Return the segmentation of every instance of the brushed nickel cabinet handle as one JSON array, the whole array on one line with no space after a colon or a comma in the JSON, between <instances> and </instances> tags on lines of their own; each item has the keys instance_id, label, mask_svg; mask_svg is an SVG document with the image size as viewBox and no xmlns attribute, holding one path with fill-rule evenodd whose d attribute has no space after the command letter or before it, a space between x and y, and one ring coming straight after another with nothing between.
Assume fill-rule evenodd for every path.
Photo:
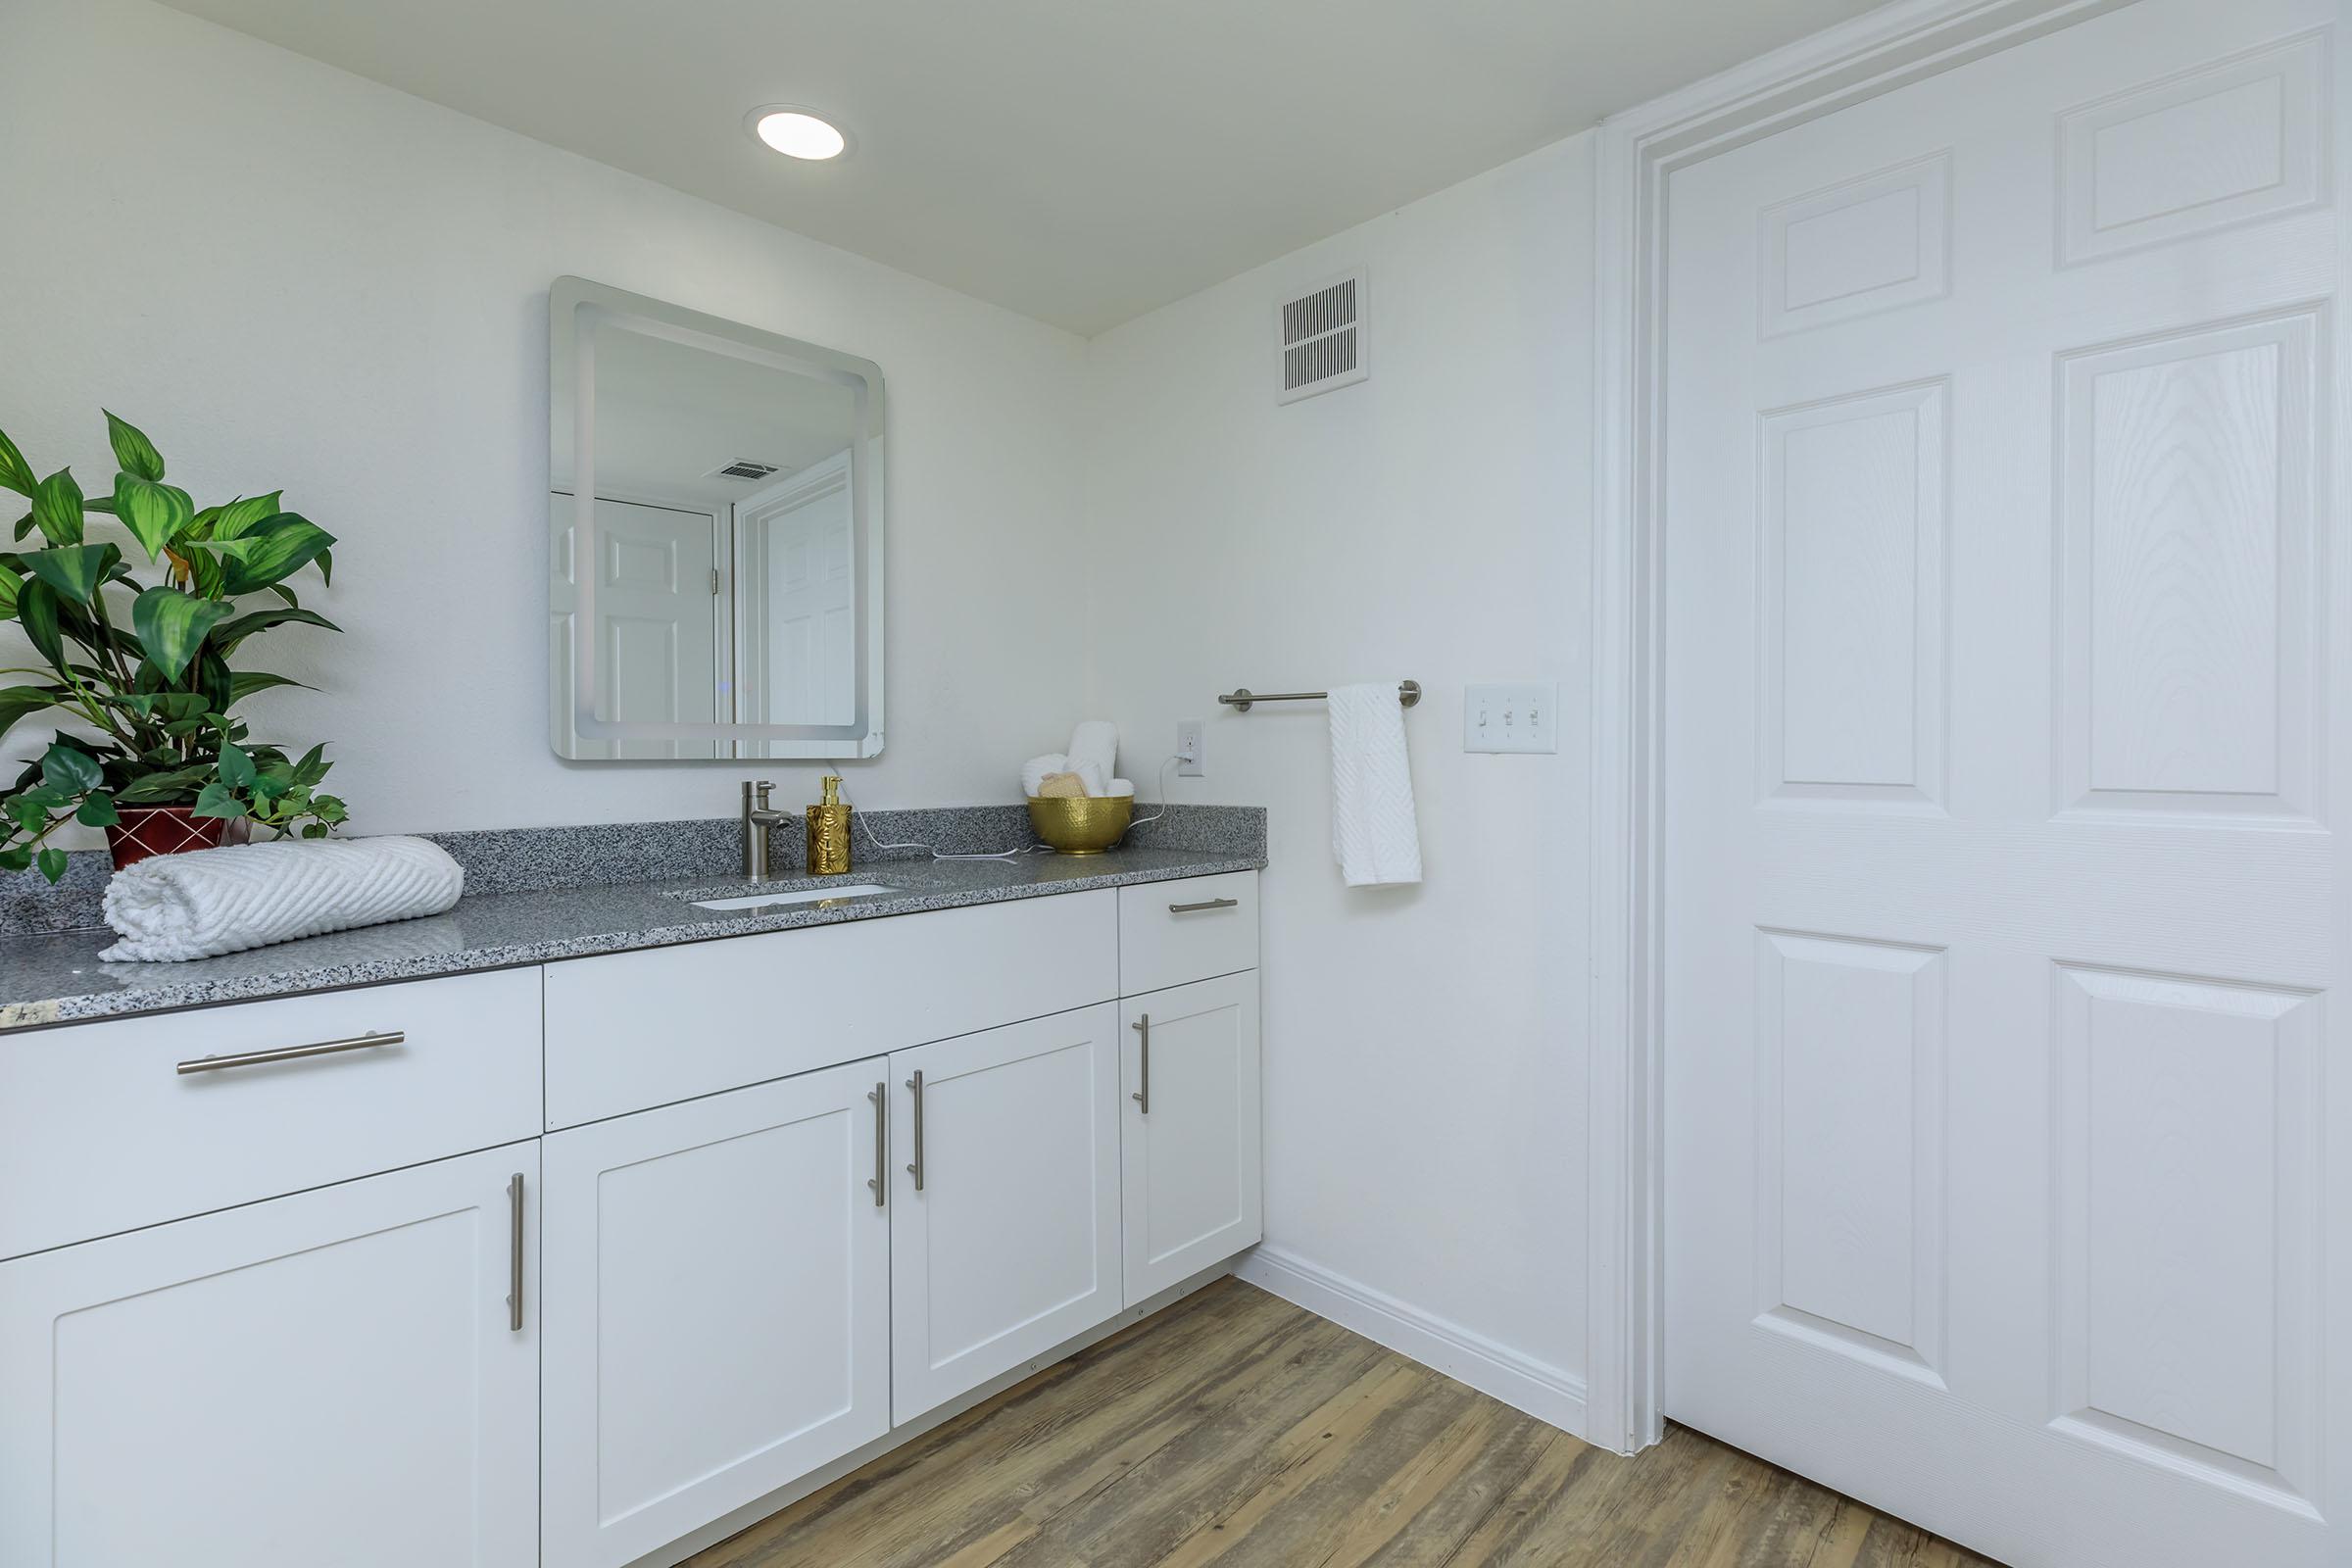
<instances>
[{"instance_id":1,"label":"brushed nickel cabinet handle","mask_svg":"<svg viewBox=\"0 0 2352 1568\"><path fill-rule=\"evenodd\" d=\"M906 1167L913 1179L913 1189L918 1193L924 1191L924 1117L923 1073L917 1069L906 1083L912 1093L912 1121L913 1139L912 1161Z\"/></svg>"},{"instance_id":2,"label":"brushed nickel cabinet handle","mask_svg":"<svg viewBox=\"0 0 2352 1568\"><path fill-rule=\"evenodd\" d=\"M1150 1115L1150 1014L1144 1013L1131 1027L1138 1031L1140 1038L1140 1088L1129 1097L1138 1103L1142 1114Z\"/></svg>"},{"instance_id":3,"label":"brushed nickel cabinet handle","mask_svg":"<svg viewBox=\"0 0 2352 1568\"><path fill-rule=\"evenodd\" d=\"M874 1128L875 1145L874 1175L867 1183L873 1194L874 1207L885 1206L887 1183L887 1118L886 1082L878 1082L866 1096L875 1107Z\"/></svg>"},{"instance_id":4,"label":"brushed nickel cabinet handle","mask_svg":"<svg viewBox=\"0 0 2352 1568\"><path fill-rule=\"evenodd\" d=\"M1174 914L1237 907L1240 901L1230 898L1216 898L1199 902L1168 905L1169 913Z\"/></svg>"},{"instance_id":5,"label":"brushed nickel cabinet handle","mask_svg":"<svg viewBox=\"0 0 2352 1568\"><path fill-rule=\"evenodd\" d=\"M188 1075L398 1045L405 1043L405 1031L396 1030L304 1045L203 1057L177 1062L177 1075Z\"/></svg>"},{"instance_id":6,"label":"brushed nickel cabinet handle","mask_svg":"<svg viewBox=\"0 0 2352 1568\"><path fill-rule=\"evenodd\" d=\"M524 1238L525 1177L519 1172L513 1175L508 1187L511 1228L510 1249L510 1292L508 1298L510 1332L520 1333L524 1325L524 1289L525 1244Z\"/></svg>"}]
</instances>

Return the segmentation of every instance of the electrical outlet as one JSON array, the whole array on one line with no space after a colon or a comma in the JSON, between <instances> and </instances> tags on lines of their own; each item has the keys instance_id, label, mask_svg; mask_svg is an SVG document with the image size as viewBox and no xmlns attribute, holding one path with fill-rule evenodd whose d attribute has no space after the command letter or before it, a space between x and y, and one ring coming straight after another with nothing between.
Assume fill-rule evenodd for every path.
<instances>
[{"instance_id":1,"label":"electrical outlet","mask_svg":"<svg viewBox=\"0 0 2352 1568\"><path fill-rule=\"evenodd\" d=\"M1204 727L1202 719L1180 719L1177 728L1177 772L1179 776L1192 777L1204 776Z\"/></svg>"},{"instance_id":2,"label":"electrical outlet","mask_svg":"<svg viewBox=\"0 0 2352 1568\"><path fill-rule=\"evenodd\" d=\"M1518 682L1471 685L1465 690L1463 750L1475 753L1556 753L1556 682Z\"/></svg>"}]
</instances>

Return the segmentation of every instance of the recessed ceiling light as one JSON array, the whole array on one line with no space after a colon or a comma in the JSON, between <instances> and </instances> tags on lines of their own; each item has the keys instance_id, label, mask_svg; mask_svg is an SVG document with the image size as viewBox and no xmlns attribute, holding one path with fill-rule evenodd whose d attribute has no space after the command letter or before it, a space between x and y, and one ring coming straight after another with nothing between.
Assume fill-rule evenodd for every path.
<instances>
[{"instance_id":1,"label":"recessed ceiling light","mask_svg":"<svg viewBox=\"0 0 2352 1568\"><path fill-rule=\"evenodd\" d=\"M843 130L808 109L787 105L768 105L754 109L746 118L747 130L758 140L773 150L808 162L835 159L848 151L849 141Z\"/></svg>"}]
</instances>

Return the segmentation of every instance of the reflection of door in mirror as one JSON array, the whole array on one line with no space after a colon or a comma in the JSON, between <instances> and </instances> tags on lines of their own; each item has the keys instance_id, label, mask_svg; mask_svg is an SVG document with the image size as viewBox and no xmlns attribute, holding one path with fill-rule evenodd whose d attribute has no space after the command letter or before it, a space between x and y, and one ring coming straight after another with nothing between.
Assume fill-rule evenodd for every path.
<instances>
[{"instance_id":1,"label":"reflection of door in mirror","mask_svg":"<svg viewBox=\"0 0 2352 1568\"><path fill-rule=\"evenodd\" d=\"M601 665L612 674L595 707L599 719L707 724L718 720L715 518L711 513L599 498L596 505L598 555L596 646ZM551 606L551 697L559 723L572 709L571 625L577 564L568 523L570 496L554 492L554 596ZM599 759L708 759L720 755L714 740L582 739L576 756Z\"/></svg>"},{"instance_id":2,"label":"reflection of door in mirror","mask_svg":"<svg viewBox=\"0 0 2352 1568\"><path fill-rule=\"evenodd\" d=\"M735 506L739 613L738 720L749 723L848 724L856 717L856 654L850 454L845 450Z\"/></svg>"}]
</instances>

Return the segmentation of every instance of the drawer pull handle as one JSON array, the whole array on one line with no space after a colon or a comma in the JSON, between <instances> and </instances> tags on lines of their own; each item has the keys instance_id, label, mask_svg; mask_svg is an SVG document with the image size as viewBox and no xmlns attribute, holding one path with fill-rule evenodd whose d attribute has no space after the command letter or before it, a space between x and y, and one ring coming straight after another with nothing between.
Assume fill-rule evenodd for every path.
<instances>
[{"instance_id":1,"label":"drawer pull handle","mask_svg":"<svg viewBox=\"0 0 2352 1568\"><path fill-rule=\"evenodd\" d=\"M1132 1026L1140 1035L1139 1089L1129 1097L1139 1104L1140 1113L1148 1116L1150 1112L1150 1016L1145 1012Z\"/></svg>"},{"instance_id":2,"label":"drawer pull handle","mask_svg":"<svg viewBox=\"0 0 2352 1568\"><path fill-rule=\"evenodd\" d=\"M1226 908L1238 907L1240 901L1230 898L1217 898L1200 902L1181 904L1171 904L1168 907L1170 913L1175 914Z\"/></svg>"},{"instance_id":3,"label":"drawer pull handle","mask_svg":"<svg viewBox=\"0 0 2352 1568\"><path fill-rule=\"evenodd\" d=\"M405 1042L405 1031L398 1030L311 1044L204 1057L177 1062L177 1075L188 1075L399 1045Z\"/></svg>"},{"instance_id":4,"label":"drawer pull handle","mask_svg":"<svg viewBox=\"0 0 2352 1568\"><path fill-rule=\"evenodd\" d=\"M925 1183L924 1160L924 1115L923 1073L917 1069L906 1082L906 1086L912 1093L912 1161L906 1167L912 1178L913 1190L918 1193L923 1192Z\"/></svg>"},{"instance_id":5,"label":"drawer pull handle","mask_svg":"<svg viewBox=\"0 0 2352 1568\"><path fill-rule=\"evenodd\" d=\"M875 1149L873 1177L867 1182L876 1207L885 1206L887 1184L887 1115L886 1083L879 1081L866 1096L875 1107L874 1127Z\"/></svg>"},{"instance_id":6,"label":"drawer pull handle","mask_svg":"<svg viewBox=\"0 0 2352 1568\"><path fill-rule=\"evenodd\" d=\"M511 1229L510 1261L510 1293L507 1298L510 1332L520 1333L524 1328L525 1212L525 1179L523 1173L514 1173L508 1186Z\"/></svg>"}]
</instances>

